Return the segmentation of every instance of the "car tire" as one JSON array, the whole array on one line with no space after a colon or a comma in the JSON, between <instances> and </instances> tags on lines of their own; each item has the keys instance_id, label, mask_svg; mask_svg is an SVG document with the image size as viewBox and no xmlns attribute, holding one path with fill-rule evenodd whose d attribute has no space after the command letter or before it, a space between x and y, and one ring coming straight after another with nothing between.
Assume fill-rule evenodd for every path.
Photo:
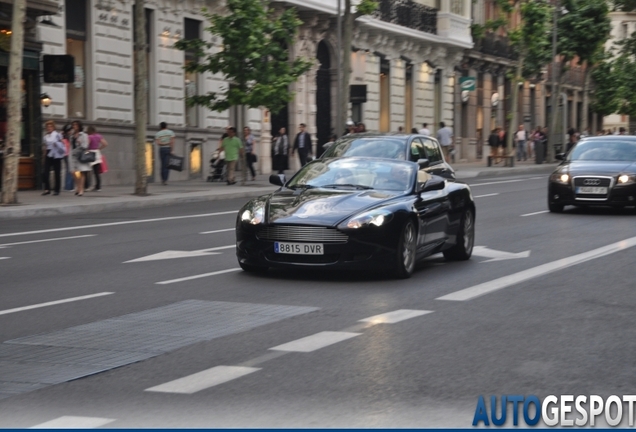
<instances>
[{"instance_id":1,"label":"car tire","mask_svg":"<svg viewBox=\"0 0 636 432\"><path fill-rule=\"evenodd\" d=\"M460 221L460 227L457 236L457 243L451 248L443 252L445 259L458 261L470 259L473 251L475 234L475 217L472 209L466 209Z\"/></svg>"},{"instance_id":2,"label":"car tire","mask_svg":"<svg viewBox=\"0 0 636 432\"><path fill-rule=\"evenodd\" d=\"M417 236L417 230L413 221L410 218L404 225L401 231L400 237L396 254L396 267L395 274L397 278L404 279L410 278L414 271L416 262Z\"/></svg>"},{"instance_id":3,"label":"car tire","mask_svg":"<svg viewBox=\"0 0 636 432\"><path fill-rule=\"evenodd\" d=\"M249 273L266 273L268 269L267 267L254 265L245 263L239 262L239 264L242 270Z\"/></svg>"},{"instance_id":4,"label":"car tire","mask_svg":"<svg viewBox=\"0 0 636 432\"><path fill-rule=\"evenodd\" d=\"M550 202L548 204L548 208L551 213L562 213L564 208L564 205Z\"/></svg>"}]
</instances>

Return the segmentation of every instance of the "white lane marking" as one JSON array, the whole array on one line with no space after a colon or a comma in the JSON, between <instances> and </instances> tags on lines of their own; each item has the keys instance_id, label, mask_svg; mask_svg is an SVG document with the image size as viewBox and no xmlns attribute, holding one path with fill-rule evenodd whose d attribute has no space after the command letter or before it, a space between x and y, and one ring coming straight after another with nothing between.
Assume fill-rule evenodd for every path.
<instances>
[{"instance_id":1,"label":"white lane marking","mask_svg":"<svg viewBox=\"0 0 636 432\"><path fill-rule=\"evenodd\" d=\"M522 215L520 216L522 217L526 217L541 214L550 212L548 211L550 210L545 210L543 211L535 212Z\"/></svg>"},{"instance_id":2,"label":"white lane marking","mask_svg":"<svg viewBox=\"0 0 636 432\"><path fill-rule=\"evenodd\" d=\"M529 179L518 179L514 180L500 181L495 182L479 183L475 184L471 184L470 187L482 186L489 185L501 184L510 183L522 182L527 180Z\"/></svg>"},{"instance_id":3,"label":"white lane marking","mask_svg":"<svg viewBox=\"0 0 636 432\"><path fill-rule=\"evenodd\" d=\"M238 366L217 366L197 373L147 389L144 391L153 392L188 394L192 394L206 389L244 376L260 370L261 368L246 367Z\"/></svg>"},{"instance_id":4,"label":"white lane marking","mask_svg":"<svg viewBox=\"0 0 636 432\"><path fill-rule=\"evenodd\" d=\"M421 310L414 310L402 309L374 316L359 320L359 322L366 322L374 324L392 324L420 316L428 314L433 313L433 311Z\"/></svg>"},{"instance_id":5,"label":"white lane marking","mask_svg":"<svg viewBox=\"0 0 636 432\"><path fill-rule=\"evenodd\" d=\"M0 260L4 260L9 259L12 257L0 257Z\"/></svg>"},{"instance_id":6,"label":"white lane marking","mask_svg":"<svg viewBox=\"0 0 636 432\"><path fill-rule=\"evenodd\" d=\"M233 269L228 269L215 272L208 273L196 275L191 276L177 279L170 280L158 282L155 284L164 285L172 284L176 283L208 277L227 273L239 271L242 269L240 268L231 268Z\"/></svg>"},{"instance_id":7,"label":"white lane marking","mask_svg":"<svg viewBox=\"0 0 636 432\"><path fill-rule=\"evenodd\" d=\"M0 234L0 237L6 237L37 234L55 232L67 231L114 226L135 224L166 221L194 218L199 218L223 215L234 214L239 210L233 211L191 215L148 219L142 220L124 221L107 223L78 226L58 228L33 231Z\"/></svg>"},{"instance_id":8,"label":"white lane marking","mask_svg":"<svg viewBox=\"0 0 636 432\"><path fill-rule=\"evenodd\" d=\"M489 260L483 261L483 263L499 261L514 259L526 258L530 256L531 251L529 250L523 252L515 253L490 249L485 246L474 246L473 251L473 255L481 257L490 258Z\"/></svg>"},{"instance_id":9,"label":"white lane marking","mask_svg":"<svg viewBox=\"0 0 636 432\"><path fill-rule=\"evenodd\" d=\"M636 237L632 237L619 242L615 243L583 253L532 268L468 288L437 298L437 300L462 301L470 300L477 297L541 276L566 268L622 251L630 248L636 246Z\"/></svg>"},{"instance_id":10,"label":"white lane marking","mask_svg":"<svg viewBox=\"0 0 636 432\"><path fill-rule=\"evenodd\" d=\"M170 259L185 258L197 257L211 255L216 255L220 254L214 251L236 248L236 245L229 245L225 246L193 251L176 251L170 250L147 256L136 259L130 260L123 263L141 262L150 261Z\"/></svg>"},{"instance_id":11,"label":"white lane marking","mask_svg":"<svg viewBox=\"0 0 636 432\"><path fill-rule=\"evenodd\" d=\"M4 315L23 311L66 303L83 300L105 296L114 294L114 292L104 292L100 293L77 297L54 301L43 303L22 307L0 311L0 315Z\"/></svg>"},{"instance_id":12,"label":"white lane marking","mask_svg":"<svg viewBox=\"0 0 636 432\"><path fill-rule=\"evenodd\" d=\"M499 195L499 193L491 193L493 194L488 194L475 196L475 198L481 198L495 196Z\"/></svg>"},{"instance_id":13,"label":"white lane marking","mask_svg":"<svg viewBox=\"0 0 636 432\"><path fill-rule=\"evenodd\" d=\"M544 177L534 177L528 179L530 180L543 180L549 178L546 176Z\"/></svg>"},{"instance_id":14,"label":"white lane marking","mask_svg":"<svg viewBox=\"0 0 636 432\"><path fill-rule=\"evenodd\" d=\"M293 352L312 352L339 342L361 335L361 333L341 332L323 331L310 336L293 341L271 348L269 349L271 350Z\"/></svg>"},{"instance_id":15,"label":"white lane marking","mask_svg":"<svg viewBox=\"0 0 636 432\"><path fill-rule=\"evenodd\" d=\"M201 232L198 234L212 234L226 232L235 231L235 228L231 228L229 229L224 229L211 231Z\"/></svg>"},{"instance_id":16,"label":"white lane marking","mask_svg":"<svg viewBox=\"0 0 636 432\"><path fill-rule=\"evenodd\" d=\"M93 417L63 416L56 419L31 427L31 429L38 429L42 428L49 429L88 429L97 428L116 421L115 419L99 418Z\"/></svg>"},{"instance_id":17,"label":"white lane marking","mask_svg":"<svg viewBox=\"0 0 636 432\"><path fill-rule=\"evenodd\" d=\"M68 240L75 239L91 237L97 236L96 234L93 234L89 235L85 235L66 237L61 238L45 239L29 241L12 243L2 244L0 244L0 248L28 244L48 242L64 240Z\"/></svg>"}]
</instances>

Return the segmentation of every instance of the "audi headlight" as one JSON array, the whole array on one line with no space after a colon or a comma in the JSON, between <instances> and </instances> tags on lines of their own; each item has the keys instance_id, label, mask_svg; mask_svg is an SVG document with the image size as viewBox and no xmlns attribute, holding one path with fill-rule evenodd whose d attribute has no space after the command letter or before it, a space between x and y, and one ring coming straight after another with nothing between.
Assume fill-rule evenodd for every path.
<instances>
[{"instance_id":1,"label":"audi headlight","mask_svg":"<svg viewBox=\"0 0 636 432\"><path fill-rule=\"evenodd\" d=\"M243 211L241 215L241 222L248 223L254 225L261 224L264 220L264 206L261 205L254 208L250 209L249 208Z\"/></svg>"},{"instance_id":2,"label":"audi headlight","mask_svg":"<svg viewBox=\"0 0 636 432\"><path fill-rule=\"evenodd\" d=\"M555 173L550 176L551 181L563 184L568 184L570 180L570 176L568 174L564 173Z\"/></svg>"},{"instance_id":3,"label":"audi headlight","mask_svg":"<svg viewBox=\"0 0 636 432\"><path fill-rule=\"evenodd\" d=\"M625 175L620 175L618 178L618 183L619 185L623 185L632 184L636 182L636 175L627 175L623 174Z\"/></svg>"},{"instance_id":4,"label":"audi headlight","mask_svg":"<svg viewBox=\"0 0 636 432\"><path fill-rule=\"evenodd\" d=\"M379 227L386 224L390 221L392 217L392 213L386 210L372 210L356 216L348 220L343 226L350 229L357 229L370 226L375 226Z\"/></svg>"}]
</instances>

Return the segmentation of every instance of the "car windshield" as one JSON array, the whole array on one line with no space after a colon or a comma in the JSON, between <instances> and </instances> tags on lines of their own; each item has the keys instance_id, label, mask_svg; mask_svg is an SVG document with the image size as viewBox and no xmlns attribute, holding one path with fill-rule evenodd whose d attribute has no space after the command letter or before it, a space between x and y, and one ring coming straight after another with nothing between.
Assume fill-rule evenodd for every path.
<instances>
[{"instance_id":1,"label":"car windshield","mask_svg":"<svg viewBox=\"0 0 636 432\"><path fill-rule=\"evenodd\" d=\"M611 141L591 140L589 141L581 141L571 151L568 156L568 161L629 161L633 162L636 161L636 142L622 141Z\"/></svg>"},{"instance_id":2,"label":"car windshield","mask_svg":"<svg viewBox=\"0 0 636 432\"><path fill-rule=\"evenodd\" d=\"M406 153L406 139L402 138L382 137L357 137L350 138L344 137L338 141L327 149L321 158L330 158L346 156L348 157L355 156L394 159L404 160Z\"/></svg>"},{"instance_id":3,"label":"car windshield","mask_svg":"<svg viewBox=\"0 0 636 432\"><path fill-rule=\"evenodd\" d=\"M406 192L412 188L417 170L417 165L410 162L367 160L346 158L342 159L318 160L304 166L286 185L289 189L310 188L328 188L341 190L364 189L373 189Z\"/></svg>"}]
</instances>

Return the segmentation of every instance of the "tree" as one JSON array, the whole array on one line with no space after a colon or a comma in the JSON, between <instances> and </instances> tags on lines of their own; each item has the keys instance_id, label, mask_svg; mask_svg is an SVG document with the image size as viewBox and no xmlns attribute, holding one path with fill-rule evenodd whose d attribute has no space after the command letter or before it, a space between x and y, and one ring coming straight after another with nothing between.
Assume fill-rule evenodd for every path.
<instances>
[{"instance_id":1,"label":"tree","mask_svg":"<svg viewBox=\"0 0 636 432\"><path fill-rule=\"evenodd\" d=\"M351 0L345 0L343 20L342 57L342 69L341 73L343 78L341 83L342 87L339 91L342 96L341 112L344 117L341 121L345 120L348 115L349 99L350 93L349 89L351 72L351 56L354 21L361 16L371 14L378 8L378 3L373 0L362 0L358 3L354 12L352 14L352 4ZM335 131L339 134L343 131Z\"/></svg>"},{"instance_id":2,"label":"tree","mask_svg":"<svg viewBox=\"0 0 636 432\"><path fill-rule=\"evenodd\" d=\"M557 51L559 56L559 66L553 71L556 75L556 89L551 89L559 95L567 67L575 58L578 64L585 64L586 68L584 80L583 104L584 108L584 127L587 127L587 110L589 99L588 91L590 74L594 66L600 61L604 46L609 37L611 29L611 22L608 15L609 8L606 0L562 0L562 6L566 8L568 13L560 16L557 23L558 39ZM554 134L556 127L557 116L553 114L549 130ZM552 162L554 154L554 146L550 145L548 149L548 161Z\"/></svg>"},{"instance_id":3,"label":"tree","mask_svg":"<svg viewBox=\"0 0 636 432\"><path fill-rule=\"evenodd\" d=\"M2 204L18 204L17 193L19 159L21 150L20 134L21 114L21 89L22 67L22 55L24 43L24 23L26 16L26 0L14 0L13 10L8 77L7 136L5 148L2 199Z\"/></svg>"},{"instance_id":4,"label":"tree","mask_svg":"<svg viewBox=\"0 0 636 432\"><path fill-rule=\"evenodd\" d=\"M134 76L135 80L135 98L134 102L135 112L135 161L136 173L135 194L142 196L147 195L146 149L146 128L148 117L147 106L148 108L147 73L145 9L143 0L137 0L135 6L135 14L134 19L135 27L135 72Z\"/></svg>"},{"instance_id":5,"label":"tree","mask_svg":"<svg viewBox=\"0 0 636 432\"><path fill-rule=\"evenodd\" d=\"M311 68L311 63L303 58L296 58L290 61L289 51L301 22L296 15L296 9L290 8L277 15L275 11L268 8L265 0L227 0L228 15L224 16L211 14L206 9L202 13L211 24L205 30L221 39L221 49L213 51L214 45L200 39L180 40L175 45L177 49L193 52L198 60L188 63L184 69L189 72L222 74L230 84L220 92L210 92L206 94L189 97L186 102L190 105L200 105L215 111L222 112L234 106L246 106L250 108L266 107L272 112L278 112L293 99L293 94L289 89L290 85Z\"/></svg>"}]
</instances>

